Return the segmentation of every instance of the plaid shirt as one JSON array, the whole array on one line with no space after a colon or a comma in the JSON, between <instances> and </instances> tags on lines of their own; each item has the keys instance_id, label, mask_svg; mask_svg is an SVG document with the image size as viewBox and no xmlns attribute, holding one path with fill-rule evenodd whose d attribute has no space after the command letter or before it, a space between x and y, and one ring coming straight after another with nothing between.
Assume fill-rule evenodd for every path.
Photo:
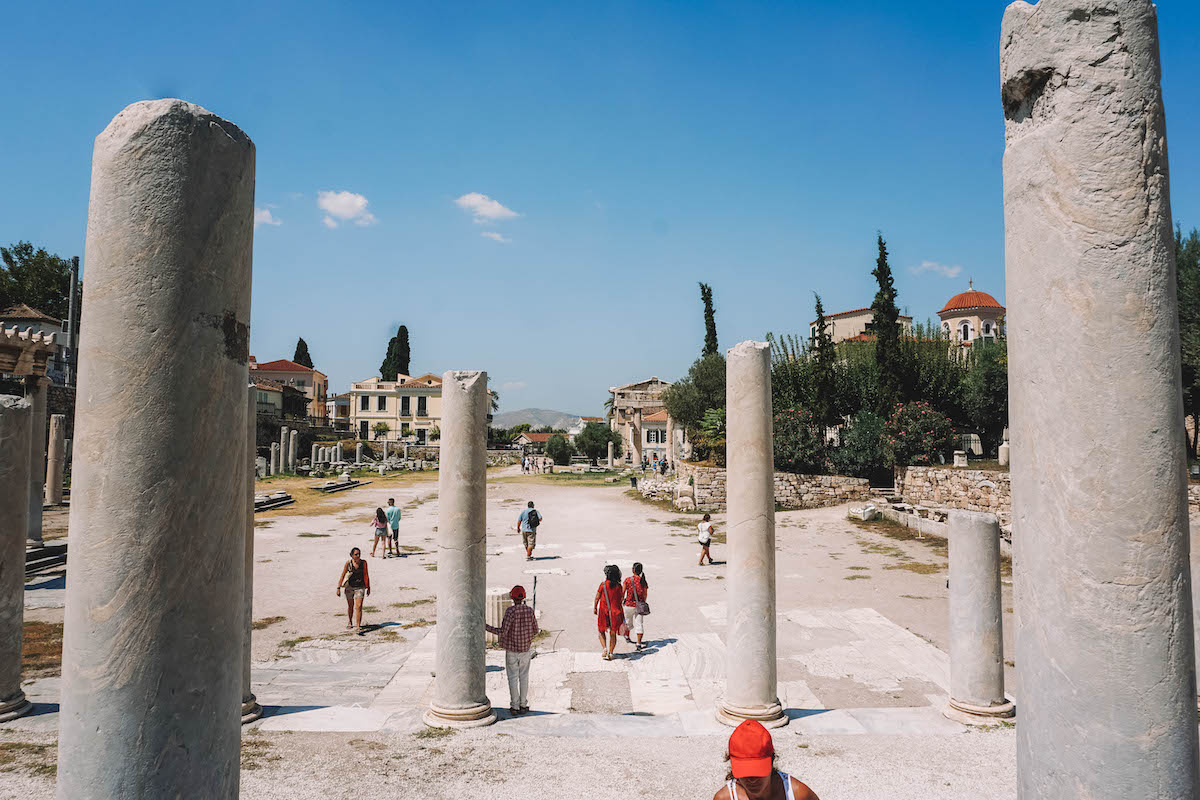
<instances>
[{"instance_id":1,"label":"plaid shirt","mask_svg":"<svg viewBox=\"0 0 1200 800\"><path fill-rule=\"evenodd\" d=\"M510 606L505 611L501 627L485 626L488 631L499 636L499 644L504 650L519 652L525 652L530 649L533 637L538 633L539 629L534 611L527 605L523 603Z\"/></svg>"}]
</instances>

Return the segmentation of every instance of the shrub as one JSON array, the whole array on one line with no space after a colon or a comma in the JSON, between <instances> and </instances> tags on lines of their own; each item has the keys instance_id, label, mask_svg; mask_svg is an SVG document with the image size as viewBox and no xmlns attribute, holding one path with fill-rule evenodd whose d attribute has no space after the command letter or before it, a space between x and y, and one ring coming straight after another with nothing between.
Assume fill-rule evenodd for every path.
<instances>
[{"instance_id":1,"label":"shrub","mask_svg":"<svg viewBox=\"0 0 1200 800\"><path fill-rule=\"evenodd\" d=\"M886 461L889 466L930 465L939 463L939 454L945 456L951 455L957 441L957 432L947 417L934 409L926 402L919 401L896 405L892 414L885 424L883 444Z\"/></svg>"},{"instance_id":2,"label":"shrub","mask_svg":"<svg viewBox=\"0 0 1200 800\"><path fill-rule=\"evenodd\" d=\"M785 472L807 474L826 474L831 471L827 447L822 430L808 410L784 409L774 416L774 461L776 469Z\"/></svg>"},{"instance_id":3,"label":"shrub","mask_svg":"<svg viewBox=\"0 0 1200 800\"><path fill-rule=\"evenodd\" d=\"M884 448L884 434L885 422L883 418L869 410L863 410L858 413L843 432L841 446L832 451L831 460L837 474L865 478L870 476L872 472L887 463Z\"/></svg>"},{"instance_id":4,"label":"shrub","mask_svg":"<svg viewBox=\"0 0 1200 800\"><path fill-rule=\"evenodd\" d=\"M574 451L573 447L566 437L560 434L555 434L546 442L545 451L548 457L552 459L556 465L563 466L569 464Z\"/></svg>"},{"instance_id":5,"label":"shrub","mask_svg":"<svg viewBox=\"0 0 1200 800\"><path fill-rule=\"evenodd\" d=\"M695 460L711 463L721 467L726 466L726 409L722 407L707 410L704 415L694 439L694 456Z\"/></svg>"}]
</instances>

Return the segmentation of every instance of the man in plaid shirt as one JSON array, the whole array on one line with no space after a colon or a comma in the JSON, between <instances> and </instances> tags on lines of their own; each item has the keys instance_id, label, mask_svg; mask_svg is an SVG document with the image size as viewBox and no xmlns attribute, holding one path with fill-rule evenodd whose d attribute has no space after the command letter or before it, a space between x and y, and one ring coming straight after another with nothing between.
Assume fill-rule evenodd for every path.
<instances>
[{"instance_id":1,"label":"man in plaid shirt","mask_svg":"<svg viewBox=\"0 0 1200 800\"><path fill-rule=\"evenodd\" d=\"M522 586L517 585L509 592L514 604L506 609L500 628L485 624L486 631L498 635L500 645L505 651L506 669L510 692L510 712L516 717L529 711L527 699L532 640L539 630L534 611L524 603L526 592Z\"/></svg>"}]
</instances>

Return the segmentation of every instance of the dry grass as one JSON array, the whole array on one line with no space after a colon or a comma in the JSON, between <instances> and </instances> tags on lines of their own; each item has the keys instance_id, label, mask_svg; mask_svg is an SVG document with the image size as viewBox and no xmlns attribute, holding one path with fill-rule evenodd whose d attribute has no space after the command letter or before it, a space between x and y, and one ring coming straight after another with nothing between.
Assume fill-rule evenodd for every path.
<instances>
[{"instance_id":1,"label":"dry grass","mask_svg":"<svg viewBox=\"0 0 1200 800\"><path fill-rule=\"evenodd\" d=\"M422 740L446 738L452 736L456 733L455 729L448 727L427 727L414 733L412 737Z\"/></svg>"},{"instance_id":2,"label":"dry grass","mask_svg":"<svg viewBox=\"0 0 1200 800\"><path fill-rule=\"evenodd\" d=\"M260 768L266 763L278 761L283 757L274 754L270 740L260 734L255 730L247 732L242 738L241 753L241 769L246 770L255 770Z\"/></svg>"},{"instance_id":3,"label":"dry grass","mask_svg":"<svg viewBox=\"0 0 1200 800\"><path fill-rule=\"evenodd\" d=\"M311 636L300 636L295 638L282 640L279 644L279 647L283 649L292 649L301 643L313 640L315 638Z\"/></svg>"},{"instance_id":4,"label":"dry grass","mask_svg":"<svg viewBox=\"0 0 1200 800\"><path fill-rule=\"evenodd\" d=\"M361 500L351 499L358 490L352 489L332 495L327 495L313 489L322 479L286 476L263 479L255 482L256 492L287 491L296 500L293 504L259 513L268 519L279 516L311 516L340 513L363 505ZM437 471L392 473L381 478L375 473L371 478L370 489L378 491L424 484L435 483L438 475Z\"/></svg>"},{"instance_id":5,"label":"dry grass","mask_svg":"<svg viewBox=\"0 0 1200 800\"><path fill-rule=\"evenodd\" d=\"M852 575L850 576L845 576L843 580L862 580L871 579L871 576L863 575Z\"/></svg>"},{"instance_id":6,"label":"dry grass","mask_svg":"<svg viewBox=\"0 0 1200 800\"><path fill-rule=\"evenodd\" d=\"M298 533L298 538L330 538L331 534L320 534L308 532Z\"/></svg>"},{"instance_id":7,"label":"dry grass","mask_svg":"<svg viewBox=\"0 0 1200 800\"><path fill-rule=\"evenodd\" d=\"M252 623L252 630L261 630L278 623L286 620L286 617L282 616L272 616L257 620Z\"/></svg>"},{"instance_id":8,"label":"dry grass","mask_svg":"<svg viewBox=\"0 0 1200 800\"><path fill-rule=\"evenodd\" d=\"M31 621L24 623L22 647L22 677L26 680L61 675L61 662L63 627L61 623Z\"/></svg>"},{"instance_id":9,"label":"dry grass","mask_svg":"<svg viewBox=\"0 0 1200 800\"><path fill-rule=\"evenodd\" d=\"M948 564L942 563L926 563L911 561L904 561L906 562L884 566L888 570L904 570L919 574L935 574L946 570Z\"/></svg>"},{"instance_id":10,"label":"dry grass","mask_svg":"<svg viewBox=\"0 0 1200 800\"><path fill-rule=\"evenodd\" d=\"M435 602L435 598L425 598L412 601L391 603L391 607L403 609L412 608L421 605L430 604Z\"/></svg>"},{"instance_id":11,"label":"dry grass","mask_svg":"<svg viewBox=\"0 0 1200 800\"><path fill-rule=\"evenodd\" d=\"M57 768L57 745L22 742L1 742L0 747L0 772L23 772L37 777L54 778Z\"/></svg>"}]
</instances>

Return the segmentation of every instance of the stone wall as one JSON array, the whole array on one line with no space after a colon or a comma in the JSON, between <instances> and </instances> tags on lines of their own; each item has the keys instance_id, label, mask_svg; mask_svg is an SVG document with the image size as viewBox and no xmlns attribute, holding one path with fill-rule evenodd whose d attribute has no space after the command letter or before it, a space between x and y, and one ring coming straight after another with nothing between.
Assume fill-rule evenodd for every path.
<instances>
[{"instance_id":1,"label":"stone wall","mask_svg":"<svg viewBox=\"0 0 1200 800\"><path fill-rule=\"evenodd\" d=\"M1012 508L1009 473L1007 471L966 469L941 466L937 467L910 466L896 473L896 496L907 504L929 508L962 509L996 514L1003 526L1011 525Z\"/></svg>"},{"instance_id":2,"label":"stone wall","mask_svg":"<svg viewBox=\"0 0 1200 800\"><path fill-rule=\"evenodd\" d=\"M1200 483L1194 482L1189 482L1188 487L1188 503L1189 513L1200 513Z\"/></svg>"},{"instance_id":3,"label":"stone wall","mask_svg":"<svg viewBox=\"0 0 1200 800\"><path fill-rule=\"evenodd\" d=\"M776 504L784 508L793 509L817 508L867 500L872 494L867 480L843 476L804 475L776 472L774 478ZM725 469L677 462L677 485L686 486L691 479L697 509L705 511L726 511L726 473ZM642 493L656 495L664 490L652 484Z\"/></svg>"}]
</instances>

